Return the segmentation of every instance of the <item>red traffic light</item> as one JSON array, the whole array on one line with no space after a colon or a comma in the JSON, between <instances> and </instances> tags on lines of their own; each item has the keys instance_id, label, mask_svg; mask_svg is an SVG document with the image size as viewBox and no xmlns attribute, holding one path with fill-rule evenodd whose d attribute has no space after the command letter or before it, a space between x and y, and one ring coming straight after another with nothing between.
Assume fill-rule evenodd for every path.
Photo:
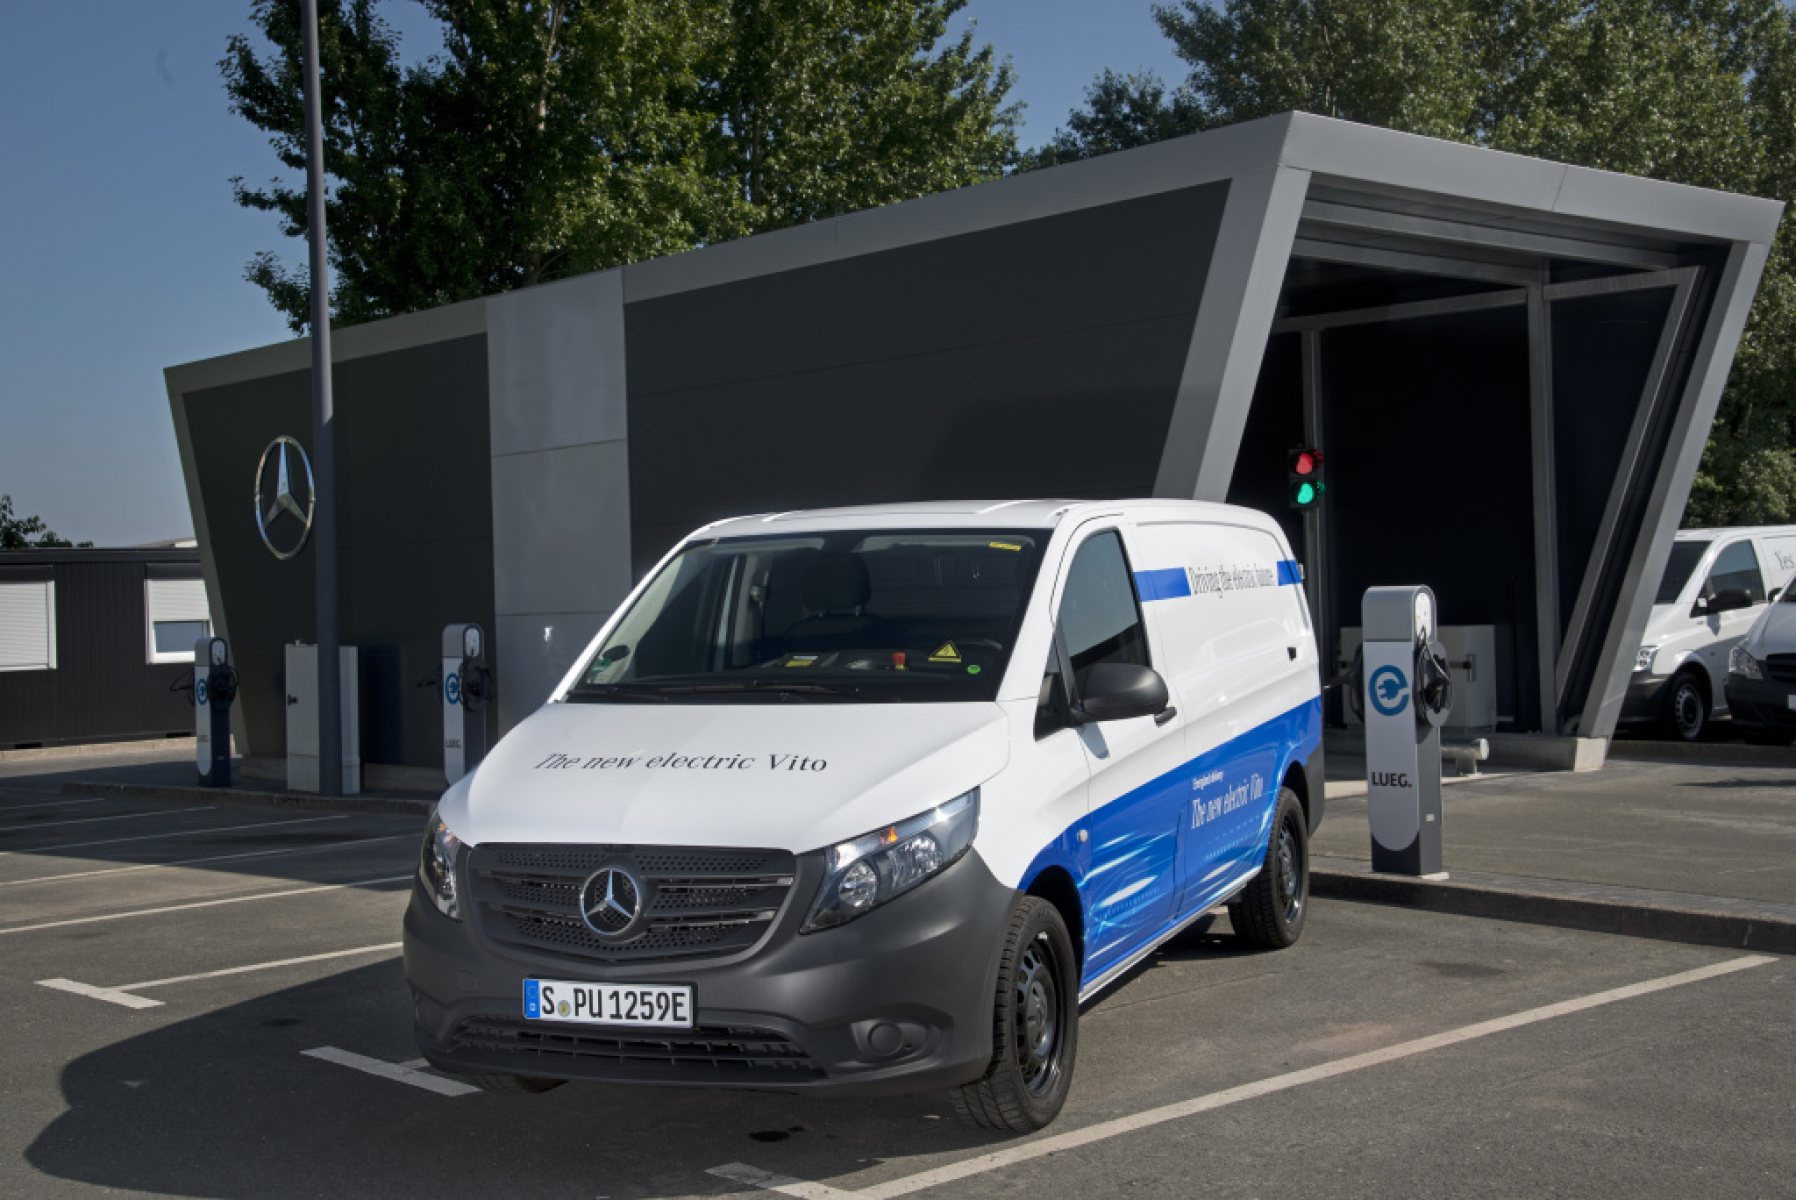
<instances>
[{"instance_id":1,"label":"red traffic light","mask_svg":"<svg viewBox=\"0 0 1796 1200\"><path fill-rule=\"evenodd\" d=\"M1289 470L1292 475L1304 478L1319 475L1324 459L1322 453L1313 449L1298 449L1290 452Z\"/></svg>"}]
</instances>

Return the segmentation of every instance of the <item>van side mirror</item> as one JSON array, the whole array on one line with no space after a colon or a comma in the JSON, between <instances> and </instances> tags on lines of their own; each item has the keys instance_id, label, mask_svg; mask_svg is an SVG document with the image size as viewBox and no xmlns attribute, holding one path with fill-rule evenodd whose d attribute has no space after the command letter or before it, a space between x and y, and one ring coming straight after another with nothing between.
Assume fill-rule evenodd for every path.
<instances>
[{"instance_id":1,"label":"van side mirror","mask_svg":"<svg viewBox=\"0 0 1796 1200\"><path fill-rule=\"evenodd\" d=\"M1080 687L1080 700L1069 715L1073 725L1155 715L1165 710L1170 698L1164 679L1150 667L1124 663L1099 663L1092 667Z\"/></svg>"},{"instance_id":2,"label":"van side mirror","mask_svg":"<svg viewBox=\"0 0 1796 1200\"><path fill-rule=\"evenodd\" d=\"M1748 608L1753 602L1749 592L1743 589L1725 589L1710 598L1705 609L1711 614Z\"/></svg>"}]
</instances>

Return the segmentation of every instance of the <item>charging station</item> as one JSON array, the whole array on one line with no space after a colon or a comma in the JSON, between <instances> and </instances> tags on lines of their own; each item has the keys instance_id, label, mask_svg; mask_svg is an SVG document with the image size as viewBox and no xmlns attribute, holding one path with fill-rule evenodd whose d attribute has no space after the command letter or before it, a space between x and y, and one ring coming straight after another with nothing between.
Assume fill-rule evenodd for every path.
<instances>
[{"instance_id":1,"label":"charging station","mask_svg":"<svg viewBox=\"0 0 1796 1200\"><path fill-rule=\"evenodd\" d=\"M220 638L202 638L195 643L192 687L195 711L196 755L199 785L211 787L228 787L231 782L231 747L230 708L237 692L237 674L230 664L227 642Z\"/></svg>"},{"instance_id":2,"label":"charging station","mask_svg":"<svg viewBox=\"0 0 1796 1200\"><path fill-rule=\"evenodd\" d=\"M1440 729L1452 708L1452 685L1444 648L1436 635L1438 630L1434 594L1426 585L1368 588L1362 600L1363 644L1362 695L1365 724L1372 865L1373 871L1420 876L1438 875L1442 870Z\"/></svg>"},{"instance_id":3,"label":"charging station","mask_svg":"<svg viewBox=\"0 0 1796 1200\"><path fill-rule=\"evenodd\" d=\"M472 623L446 625L442 635L443 760L446 783L453 784L480 764L487 750L486 707L493 694L492 678L486 657L486 638L481 625Z\"/></svg>"}]
</instances>

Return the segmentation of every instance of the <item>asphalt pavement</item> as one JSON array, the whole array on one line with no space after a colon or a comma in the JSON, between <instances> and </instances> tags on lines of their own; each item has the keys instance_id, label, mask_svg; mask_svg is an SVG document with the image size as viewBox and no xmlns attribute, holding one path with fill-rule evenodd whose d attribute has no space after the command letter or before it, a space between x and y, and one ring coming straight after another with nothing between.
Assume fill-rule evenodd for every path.
<instances>
[{"instance_id":1,"label":"asphalt pavement","mask_svg":"<svg viewBox=\"0 0 1796 1200\"><path fill-rule=\"evenodd\" d=\"M942 1094L849 1102L777 1094L574 1085L540 1096L489 1096L429 1070L416 1056L397 944L428 795L391 793L327 802L247 785L224 794L187 787L187 759L170 753L0 763L0 1196L166 1194L194 1196L432 1195L873 1197L1120 1193L1151 1197L1300 1195L1785 1195L1795 1174L1796 960L1687 937L1616 936L1489 908L1511 888L1553 901L1651 892L1686 908L1730 903L1773 916L1792 899L1796 771L1767 765L1616 763L1600 774L1508 776L1453 784L1445 793L1448 882L1488 907L1471 917L1426 900L1347 903L1341 878L1417 886L1369 876L1363 800L1337 795L1317 841L1317 890L1304 940L1287 952L1256 952L1235 941L1226 918L1177 939L1084 1010L1075 1089L1063 1118L1038 1136L1002 1139L959 1124ZM1628 909L1649 915L1677 909L1653 900Z\"/></svg>"}]
</instances>

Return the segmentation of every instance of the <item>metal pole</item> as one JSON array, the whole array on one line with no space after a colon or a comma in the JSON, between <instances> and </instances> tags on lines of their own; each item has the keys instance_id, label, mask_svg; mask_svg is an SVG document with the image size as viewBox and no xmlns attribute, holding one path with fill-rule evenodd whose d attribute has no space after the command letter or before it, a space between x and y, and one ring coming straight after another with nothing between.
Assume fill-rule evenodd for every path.
<instances>
[{"instance_id":1,"label":"metal pole","mask_svg":"<svg viewBox=\"0 0 1796 1200\"><path fill-rule=\"evenodd\" d=\"M325 796L340 796L343 791L334 452L334 410L331 381L329 282L324 198L317 0L303 0L303 43L308 192L308 231L310 259L313 426L316 508L313 533L315 552L317 675L319 690L319 793Z\"/></svg>"}]
</instances>

